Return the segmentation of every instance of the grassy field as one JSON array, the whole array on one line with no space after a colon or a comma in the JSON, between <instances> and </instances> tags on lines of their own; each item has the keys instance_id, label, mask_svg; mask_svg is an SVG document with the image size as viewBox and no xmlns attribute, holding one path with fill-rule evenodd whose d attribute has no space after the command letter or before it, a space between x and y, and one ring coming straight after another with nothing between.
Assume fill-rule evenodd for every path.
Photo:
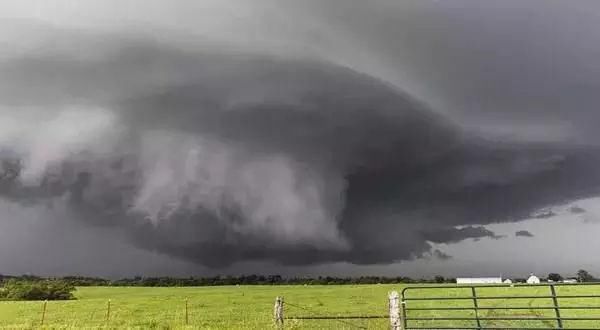
<instances>
[{"instance_id":1,"label":"grassy field","mask_svg":"<svg viewBox=\"0 0 600 330\"><path fill-rule=\"evenodd\" d=\"M403 289L398 285L361 285L357 286L248 286L177 288L84 287L77 290L77 301L48 302L44 327L49 329L114 328L147 329L264 329L273 328L272 317L274 298L279 295L284 296L286 303L286 316L353 315L387 315L387 295L389 291ZM8 329L40 328L43 302L0 302L0 327ZM355 329L359 328L386 329L389 320L381 319L349 320L344 322L331 320L286 320L286 329ZM524 288L507 288L478 288L478 296L521 295L547 295L548 287ZM408 297L440 296L451 297L470 295L470 289L449 288L407 292ZM516 324L497 321L487 321L483 325L501 327L555 327L553 321L527 321ZM559 294L600 294L600 286L566 286L557 288ZM551 299L525 299L511 300L511 307L551 306ZM531 316L554 317L554 310L534 311L529 308L511 312L512 316ZM600 306L600 299L564 299L559 302L564 306L585 305ZM600 328L600 321L565 321L565 328ZM600 316L600 311L586 310L565 310L562 317L587 316ZM436 306L447 307L472 306L472 300L436 302ZM438 311L435 316L471 316L470 312ZM480 300L480 307L506 306L506 302ZM421 301L408 301L408 307L432 307L433 302ZM438 326L473 326L473 324L456 321L439 322ZM497 317L505 315L497 311L487 310L480 313L479 317ZM415 311L408 316L429 317L431 312ZM185 302L187 298L188 304L189 326L185 326ZM107 310L109 298L111 302L110 316L107 323ZM426 325L415 321L414 326Z\"/></svg>"}]
</instances>

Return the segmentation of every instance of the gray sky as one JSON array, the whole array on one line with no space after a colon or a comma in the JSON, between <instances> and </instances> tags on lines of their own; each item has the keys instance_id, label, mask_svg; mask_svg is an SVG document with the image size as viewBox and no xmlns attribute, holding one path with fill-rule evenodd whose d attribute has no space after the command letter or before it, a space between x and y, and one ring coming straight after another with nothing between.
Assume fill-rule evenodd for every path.
<instances>
[{"instance_id":1,"label":"gray sky","mask_svg":"<svg viewBox=\"0 0 600 330\"><path fill-rule=\"evenodd\" d=\"M286 274L369 274L448 275L547 272L574 272L581 267L600 272L594 252L600 157L597 102L600 79L599 5L594 1L478 1L474 0L416 1L129 1L7 1L0 3L0 155L3 163L0 184L0 273L80 273L105 275L275 272ZM573 212L565 208L577 204L585 211ZM557 209L554 213L538 213L545 208Z\"/></svg>"}]
</instances>

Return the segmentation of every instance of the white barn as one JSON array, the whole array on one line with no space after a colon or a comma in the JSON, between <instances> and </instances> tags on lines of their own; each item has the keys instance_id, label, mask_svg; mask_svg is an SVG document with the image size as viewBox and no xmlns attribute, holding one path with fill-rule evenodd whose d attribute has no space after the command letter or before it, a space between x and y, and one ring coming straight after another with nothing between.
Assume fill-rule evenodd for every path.
<instances>
[{"instance_id":1,"label":"white barn","mask_svg":"<svg viewBox=\"0 0 600 330\"><path fill-rule=\"evenodd\" d=\"M502 283L502 278L500 277L489 277L469 278L464 277L460 278L456 279L457 284L495 284Z\"/></svg>"},{"instance_id":2,"label":"white barn","mask_svg":"<svg viewBox=\"0 0 600 330\"><path fill-rule=\"evenodd\" d=\"M528 278L526 282L529 284L540 284L540 279L536 276L533 274L531 274L529 278Z\"/></svg>"}]
</instances>

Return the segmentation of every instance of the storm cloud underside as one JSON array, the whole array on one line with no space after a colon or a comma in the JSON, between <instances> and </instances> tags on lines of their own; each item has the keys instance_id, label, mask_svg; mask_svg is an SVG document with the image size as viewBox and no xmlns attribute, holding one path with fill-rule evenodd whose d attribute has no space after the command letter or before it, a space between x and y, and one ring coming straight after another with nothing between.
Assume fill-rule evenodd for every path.
<instances>
[{"instance_id":1,"label":"storm cloud underside","mask_svg":"<svg viewBox=\"0 0 600 330\"><path fill-rule=\"evenodd\" d=\"M212 267L224 267L236 262L265 261L292 266L342 261L357 264L384 264L432 255L444 260L451 257L431 246L436 243L454 243L469 238L500 238L483 225L498 222L518 221L547 206L598 195L600 188L600 150L589 127L590 107L569 103L573 116L569 125L582 135L564 140L562 135L531 139L523 131L507 138L472 129L480 108L488 118L491 107L474 107L472 115L435 108L437 101L430 102L403 91L393 78L322 56L293 56L279 52L234 49L206 41L188 49L164 40L158 41L142 36L80 32L48 27L54 46L5 57L0 61L0 174L0 196L12 207L45 211L56 229L78 223L103 233L108 230L134 246ZM537 108L517 117L526 122L539 115ZM565 113L555 108L553 121ZM11 217L1 221L19 222L19 218Z\"/></svg>"}]
</instances>

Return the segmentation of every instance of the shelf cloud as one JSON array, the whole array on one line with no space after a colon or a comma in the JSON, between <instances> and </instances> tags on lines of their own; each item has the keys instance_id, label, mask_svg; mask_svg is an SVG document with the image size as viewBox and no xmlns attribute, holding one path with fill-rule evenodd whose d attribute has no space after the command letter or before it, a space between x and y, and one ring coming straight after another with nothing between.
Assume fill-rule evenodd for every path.
<instances>
[{"instance_id":1,"label":"shelf cloud","mask_svg":"<svg viewBox=\"0 0 600 330\"><path fill-rule=\"evenodd\" d=\"M458 38L447 50L447 61L435 61L442 73L464 68L446 81L429 72L421 81L390 63L394 54L406 54L406 63L399 57L399 68L425 61L427 50L438 49L443 41L434 27L407 30L424 43L405 51L411 44L407 35L394 45L394 32L413 21L395 23L384 19L406 15L390 1L379 1L392 11L372 13L383 20L371 30L364 25L333 21L334 28L317 14L313 26L341 39L339 49L316 44L317 49L291 53L271 39L244 46L240 40L214 32L215 41L203 39L182 43L181 35L172 31L155 37L122 28L115 32L96 27L86 32L77 28L11 21L3 23L27 32L25 41L17 36L6 37L8 44L27 45L0 57L0 198L17 208L41 210L53 218L58 211L65 221L53 221L53 226L81 225L105 232L108 227L133 246L216 268L247 261L294 265L345 262L356 264L385 264L432 255L441 260L451 259L433 244L459 242L468 238L502 238L484 227L490 223L519 221L547 206L598 195L600 188L600 148L589 123L598 118L593 106L597 93L589 93L600 80L593 72L577 76L579 89L572 85L574 76L587 64L585 54L566 71L560 61L574 54L556 53L552 63L529 63L532 58L515 58L486 53L489 44L474 40L481 48L460 52L460 43L479 36L448 29L449 38ZM405 9L457 29L467 22L486 25L482 39L490 34L522 56L529 46L507 36L513 28L495 20L485 24L468 13L490 15L488 5L465 1L454 2L471 4L462 21L445 5L406 3ZM335 8L348 17L368 17L369 11L357 2L309 2L298 14L320 11L326 17ZM368 44L366 37L382 32L366 53L379 54L371 60L359 59L349 48ZM542 6L549 16L558 6L527 0L528 6ZM266 1L260 5L280 13L289 7ZM297 41L310 40L311 33L296 32L297 27L285 33L299 33ZM535 24L527 32L546 37ZM448 86L448 95L437 93L438 86ZM449 58L458 54L466 63L456 63ZM546 64L557 70L546 78ZM421 89L429 78L435 89ZM521 230L515 236L534 236ZM544 26L545 19L532 20ZM19 222L13 217L2 222ZM539 53L546 44L542 38Z\"/></svg>"}]
</instances>

